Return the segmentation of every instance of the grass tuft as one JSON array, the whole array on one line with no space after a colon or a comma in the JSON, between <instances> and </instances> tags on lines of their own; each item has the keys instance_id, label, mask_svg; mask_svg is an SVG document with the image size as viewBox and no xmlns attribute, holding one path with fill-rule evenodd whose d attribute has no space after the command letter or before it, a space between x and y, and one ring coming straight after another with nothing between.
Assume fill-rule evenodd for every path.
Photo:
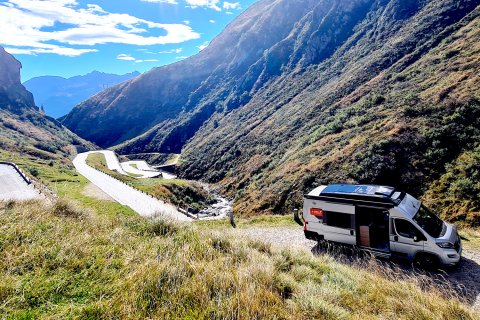
<instances>
[{"instance_id":1,"label":"grass tuft","mask_svg":"<svg viewBox=\"0 0 480 320\"><path fill-rule=\"evenodd\" d=\"M61 199L54 204L52 210L53 214L60 217L74 218L78 219L84 217L85 215L86 210L83 208L81 208L77 205L72 202L67 200Z\"/></svg>"}]
</instances>

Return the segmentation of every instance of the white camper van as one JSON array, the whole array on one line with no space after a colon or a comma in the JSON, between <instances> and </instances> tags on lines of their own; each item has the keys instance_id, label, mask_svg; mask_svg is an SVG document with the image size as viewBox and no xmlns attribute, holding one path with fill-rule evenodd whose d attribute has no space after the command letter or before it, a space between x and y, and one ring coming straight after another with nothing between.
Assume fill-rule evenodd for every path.
<instances>
[{"instance_id":1,"label":"white camper van","mask_svg":"<svg viewBox=\"0 0 480 320\"><path fill-rule=\"evenodd\" d=\"M355 246L363 250L367 250L378 256L387 258L398 256L421 263L425 266L433 266L437 264L454 265L458 263L461 257L462 246L460 238L455 227L441 220L422 205L420 201L406 193L398 191L391 187L374 185L363 185L335 184L316 188L304 197L304 204L302 217L305 235L309 239ZM297 220L301 219L296 215Z\"/></svg>"}]
</instances>

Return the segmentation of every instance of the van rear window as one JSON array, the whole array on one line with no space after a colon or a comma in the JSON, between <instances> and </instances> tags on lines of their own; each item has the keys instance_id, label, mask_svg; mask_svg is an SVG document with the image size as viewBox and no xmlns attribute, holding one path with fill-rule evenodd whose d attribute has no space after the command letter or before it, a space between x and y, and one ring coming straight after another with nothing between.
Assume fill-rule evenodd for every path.
<instances>
[{"instance_id":1,"label":"van rear window","mask_svg":"<svg viewBox=\"0 0 480 320\"><path fill-rule=\"evenodd\" d=\"M329 211L324 211L324 223L328 225L329 226L341 228L346 229L354 229L354 215L344 213Z\"/></svg>"}]
</instances>

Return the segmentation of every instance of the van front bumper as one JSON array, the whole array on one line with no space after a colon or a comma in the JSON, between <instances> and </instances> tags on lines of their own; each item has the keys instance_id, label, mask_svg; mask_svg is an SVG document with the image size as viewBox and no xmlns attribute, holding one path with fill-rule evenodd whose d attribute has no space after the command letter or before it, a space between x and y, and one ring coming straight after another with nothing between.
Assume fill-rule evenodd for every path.
<instances>
[{"instance_id":1,"label":"van front bumper","mask_svg":"<svg viewBox=\"0 0 480 320\"><path fill-rule=\"evenodd\" d=\"M444 253L442 256L442 263L447 266L453 266L457 265L460 261L461 259L462 249L462 245L460 244L458 252L455 250L449 250L445 252Z\"/></svg>"}]
</instances>

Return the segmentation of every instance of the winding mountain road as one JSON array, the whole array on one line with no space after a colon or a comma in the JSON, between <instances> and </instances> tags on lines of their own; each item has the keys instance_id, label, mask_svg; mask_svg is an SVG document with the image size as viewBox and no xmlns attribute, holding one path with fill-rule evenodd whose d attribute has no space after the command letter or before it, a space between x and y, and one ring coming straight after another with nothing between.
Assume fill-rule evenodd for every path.
<instances>
[{"instance_id":1,"label":"winding mountain road","mask_svg":"<svg viewBox=\"0 0 480 320\"><path fill-rule=\"evenodd\" d=\"M129 161L125 162L122 162L121 165L124 171L130 174L133 174L142 178L153 178L162 175L162 173L153 169L144 161Z\"/></svg>"},{"instance_id":2,"label":"winding mountain road","mask_svg":"<svg viewBox=\"0 0 480 320\"><path fill-rule=\"evenodd\" d=\"M180 221L191 221L192 219L179 212L176 208L139 191L108 175L101 172L87 165L86 160L89 154L102 152L106 159L108 168L112 170L118 170L121 174L123 170L115 154L110 151L94 151L78 154L73 161L73 163L78 172L89 180L107 194L121 204L129 207L144 217L149 217L162 216Z\"/></svg>"}]
</instances>

